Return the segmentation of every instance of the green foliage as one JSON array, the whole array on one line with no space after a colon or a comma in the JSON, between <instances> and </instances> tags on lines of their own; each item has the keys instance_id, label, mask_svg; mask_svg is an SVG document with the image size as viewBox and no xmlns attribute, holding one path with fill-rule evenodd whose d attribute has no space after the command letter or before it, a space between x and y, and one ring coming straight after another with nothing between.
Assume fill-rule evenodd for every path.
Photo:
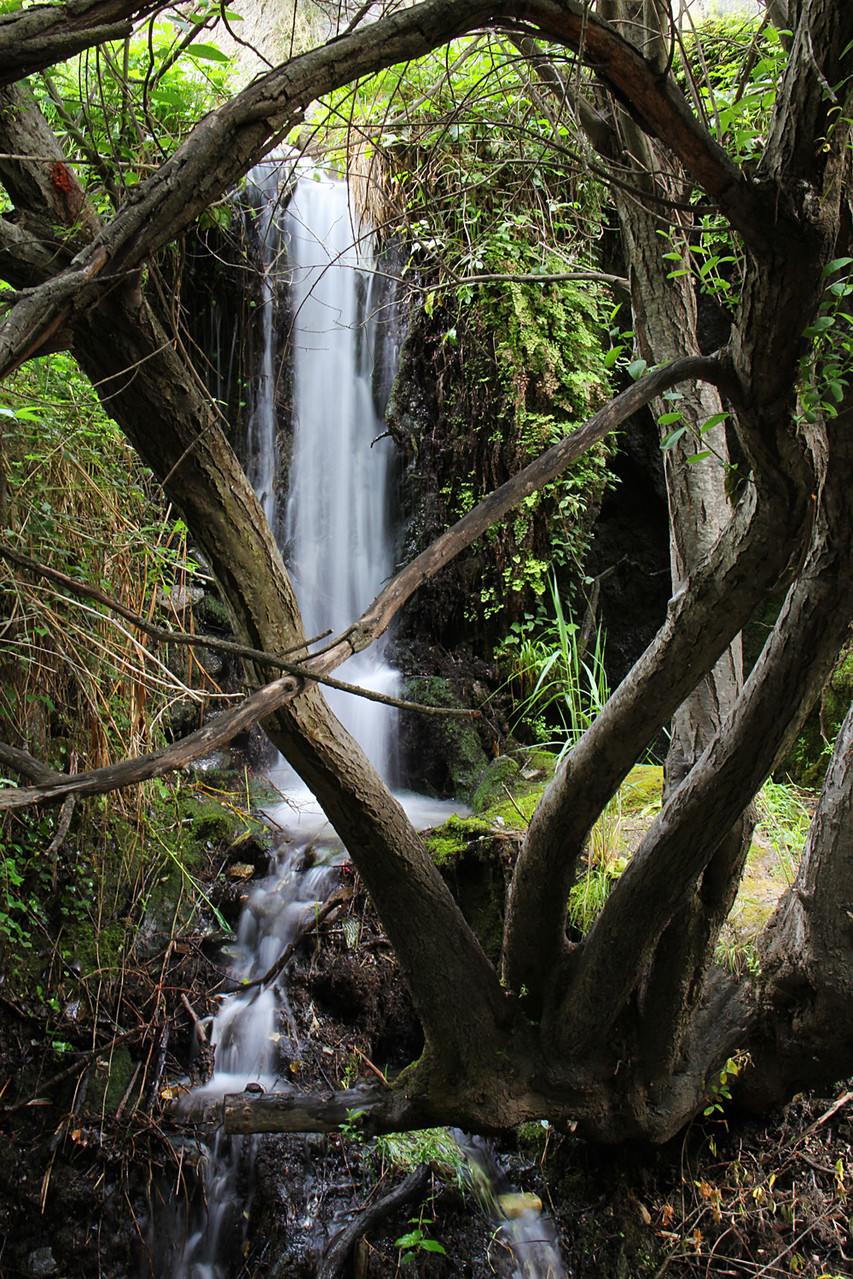
<instances>
[{"instance_id":1,"label":"green foliage","mask_svg":"<svg viewBox=\"0 0 853 1279\"><path fill-rule=\"evenodd\" d=\"M604 636L599 626L592 650L585 648L580 627L564 609L556 580L552 577L550 591L554 617L541 622L532 638L519 627L505 640L495 656L508 674L505 686L512 696L514 705L514 731L523 723L534 734L535 740L558 747L561 758L586 731L610 696L604 663Z\"/></svg>"},{"instance_id":2,"label":"green foliage","mask_svg":"<svg viewBox=\"0 0 853 1279\"><path fill-rule=\"evenodd\" d=\"M173 604L196 570L181 522L172 520L160 493L69 357L57 355L37 360L4 384L0 415L0 443L7 498L4 537L10 547L114 598L131 610L150 617L157 606L183 624ZM12 989L43 987L47 1013L73 965L78 996L88 981L108 982L119 973L136 923L170 890L178 900L197 896L186 871L199 841L179 786L160 780L129 792L77 801L73 809L8 810L0 818L0 959ZM63 773L102 766L162 745L162 717L175 697L200 698L210 679L192 665L184 681L173 675L160 652L109 610L0 558L0 597L5 624L0 662L0 737ZM216 807L218 837L222 835L223 811Z\"/></svg>"},{"instance_id":3,"label":"green foliage","mask_svg":"<svg viewBox=\"0 0 853 1279\"><path fill-rule=\"evenodd\" d=\"M768 778L758 796L759 828L775 849L785 870L789 883L793 878L800 853L806 840L812 817L811 811L804 801L807 796L791 784L780 784Z\"/></svg>"},{"instance_id":4,"label":"green foliage","mask_svg":"<svg viewBox=\"0 0 853 1279\"><path fill-rule=\"evenodd\" d=\"M625 856L620 854L618 844L613 844L611 832L614 826L618 829L619 808L618 800L614 798L603 812L596 825L586 857L583 872L570 891L568 902L568 918L570 925L583 936L588 932L600 913L614 884L624 870L627 863Z\"/></svg>"},{"instance_id":5,"label":"green foliage","mask_svg":"<svg viewBox=\"0 0 853 1279\"><path fill-rule=\"evenodd\" d=\"M566 149L565 129L555 129L522 59L499 39L483 35L463 40L400 71L387 71L329 99L315 127L354 180L357 195L380 227L391 221L403 225L413 256L407 272L424 281L421 324L428 346L422 361L431 364L438 392L444 452L424 463L438 479L446 523L458 519L501 482L577 426L610 392L610 374L602 348L604 294L600 286L548 278L591 267L600 214L600 191ZM513 620L545 593L552 563L567 577L577 576L597 507L609 478L606 447L597 446L556 481L523 503L504 527L492 531L470 554L481 557L480 586L467 607L466 618L476 626L499 614Z\"/></svg>"},{"instance_id":6,"label":"green foliage","mask_svg":"<svg viewBox=\"0 0 853 1279\"><path fill-rule=\"evenodd\" d=\"M776 28L744 14L727 16L717 15L685 33L675 71L708 128L736 162L750 170L760 159L777 90L787 63L787 55ZM672 263L671 277L692 276L701 291L713 297L723 310L732 314L739 300L744 263L740 242L718 213L698 212L687 235L672 229L659 232L668 248L662 256Z\"/></svg>"},{"instance_id":7,"label":"green foliage","mask_svg":"<svg viewBox=\"0 0 853 1279\"><path fill-rule=\"evenodd\" d=\"M376 1139L376 1148L385 1166L410 1171L426 1163L437 1176L462 1188L468 1183L468 1161L464 1153L447 1128L434 1128L386 1135Z\"/></svg>"},{"instance_id":8,"label":"green foliage","mask_svg":"<svg viewBox=\"0 0 853 1279\"><path fill-rule=\"evenodd\" d=\"M6 539L20 552L112 596L130 610L150 615L157 593L163 600L185 585L197 567L187 551L185 526L171 519L155 485L68 356L58 355L37 361L4 385L0 430L8 493ZM172 675L167 666L122 623L90 601L73 599L66 591L0 560L0 593L9 622L0 659L0 733L61 771L79 759L92 768L158 744L164 697L200 695ZM200 670L190 669L189 685L209 682Z\"/></svg>"},{"instance_id":9,"label":"green foliage","mask_svg":"<svg viewBox=\"0 0 853 1279\"><path fill-rule=\"evenodd\" d=\"M189 10L175 11L146 25L144 30L123 41L109 42L58 65L32 82L40 103L68 158L85 175L89 199L102 208L116 204L129 188L145 178L164 157L175 149L203 114L225 99L230 75L230 58L202 36L223 18L222 6L203 0ZM240 15L226 8L223 15L231 22L240 22Z\"/></svg>"},{"instance_id":10,"label":"green foliage","mask_svg":"<svg viewBox=\"0 0 853 1279\"><path fill-rule=\"evenodd\" d=\"M707 1118L716 1113L723 1113L725 1103L731 1102L731 1083L750 1062L749 1053L737 1053L728 1059L715 1078L707 1084L705 1095L706 1104L703 1113Z\"/></svg>"},{"instance_id":11,"label":"green foliage","mask_svg":"<svg viewBox=\"0 0 853 1279\"><path fill-rule=\"evenodd\" d=\"M417 1255L423 1252L444 1254L446 1250L439 1242L429 1237L426 1233L424 1227L433 1224L433 1219L424 1215L423 1208L419 1216L408 1219L413 1228L395 1241L395 1246L401 1249L400 1263L404 1265L413 1262Z\"/></svg>"},{"instance_id":12,"label":"green foliage","mask_svg":"<svg viewBox=\"0 0 853 1279\"><path fill-rule=\"evenodd\" d=\"M339 1124L339 1131L349 1140L361 1144L364 1140L364 1133L363 1129L364 1117L364 1112L360 1110L347 1109L347 1118Z\"/></svg>"},{"instance_id":13,"label":"green foliage","mask_svg":"<svg viewBox=\"0 0 853 1279\"><path fill-rule=\"evenodd\" d=\"M827 282L822 305L813 325L806 329L803 335L810 343L803 361L800 395L802 417L807 422L814 422L819 414L832 418L837 417L849 385L849 372L853 358L853 278L850 268L853 264L853 257L840 257L829 262L823 270Z\"/></svg>"}]
</instances>

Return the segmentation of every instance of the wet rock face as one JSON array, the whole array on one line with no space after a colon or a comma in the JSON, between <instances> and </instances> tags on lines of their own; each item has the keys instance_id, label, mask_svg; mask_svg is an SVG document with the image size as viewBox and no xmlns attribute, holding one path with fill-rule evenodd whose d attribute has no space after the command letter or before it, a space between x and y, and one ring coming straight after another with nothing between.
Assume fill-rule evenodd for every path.
<instances>
[{"instance_id":1,"label":"wet rock face","mask_svg":"<svg viewBox=\"0 0 853 1279\"><path fill-rule=\"evenodd\" d=\"M480 711L478 718L464 719L441 718L408 712L400 713L397 732L397 784L421 794L454 799L467 803L489 761L509 729L503 697L494 693L500 681L495 663L476 657L469 648L450 651L422 639L399 641L392 649L392 660L401 670L416 672L404 680L403 697L414 702L435 707L466 707Z\"/></svg>"}]
</instances>

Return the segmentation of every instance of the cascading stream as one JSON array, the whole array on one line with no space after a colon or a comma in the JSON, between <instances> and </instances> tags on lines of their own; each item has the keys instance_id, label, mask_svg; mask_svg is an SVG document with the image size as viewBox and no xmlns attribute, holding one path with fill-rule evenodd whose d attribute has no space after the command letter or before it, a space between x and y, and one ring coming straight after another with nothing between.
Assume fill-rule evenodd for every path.
<instances>
[{"instance_id":1,"label":"cascading stream","mask_svg":"<svg viewBox=\"0 0 853 1279\"><path fill-rule=\"evenodd\" d=\"M309 634L344 629L368 604L394 566L389 494L394 457L373 398L373 299L369 256L356 247L345 184L313 171L298 178L284 214L279 201L287 166L268 161L251 172L244 195L245 225L261 259L260 306L261 352L247 420L247 472L273 530L279 525L276 497L278 465L276 306L283 279L289 290L293 379L293 437L285 528L285 549ZM215 1066L211 1080L188 1098L187 1107L252 1086L272 1089L299 1047L284 991L275 983L226 996L210 1027ZM230 1273L245 1227L245 1183L251 1163L251 1143L218 1134L205 1164L203 1194L167 1247L172 1279L224 1279ZM269 877L254 887L242 914L232 975L236 985L264 976L295 935L300 917L327 894L334 871L320 867L305 869L304 848L297 843ZM333 707L385 777L389 777L394 720L391 709L367 700L339 696ZM381 645L347 663L346 678L376 690L394 692L398 676L385 662ZM293 776L279 777L297 809L306 802ZM288 1054L280 1026L288 1026L294 1052ZM292 808L277 814L287 826Z\"/></svg>"},{"instance_id":2,"label":"cascading stream","mask_svg":"<svg viewBox=\"0 0 853 1279\"><path fill-rule=\"evenodd\" d=\"M293 446L285 526L287 556L308 635L329 629L338 634L358 617L393 571L393 531L390 505L395 451L376 403L373 382L377 298L370 254L354 234L346 184L315 173L298 181L285 215L291 281L293 373ZM383 776L391 781L394 711L374 702L331 692L329 702ZM348 661L341 678L392 695L398 684L396 672L386 663L382 641Z\"/></svg>"},{"instance_id":3,"label":"cascading stream","mask_svg":"<svg viewBox=\"0 0 853 1279\"><path fill-rule=\"evenodd\" d=\"M393 524L391 508L394 450L384 433L381 377L375 378L376 316L381 304L370 259L353 229L346 185L315 170L301 171L284 212L280 202L290 166L268 161L250 174L244 198L245 226L262 259L260 293L262 348L249 408L247 472L272 528L284 529L285 548L308 634L343 630L364 610L393 570ZM327 895L335 875L331 851L326 866L311 865L304 844L326 821L290 771L282 764L270 771L289 800L270 815L298 837L268 878L254 885L242 913L231 975L236 987L266 974L297 934L307 912ZM203 1165L203 1183L196 1201L151 1247L173 1279L227 1279L238 1267L247 1224L254 1139L228 1138L220 1131ZM252 1086L271 1090L299 1053L298 1035L279 980L226 996L211 1024L211 1042L215 1052L213 1078L188 1096L185 1109ZM276 313L284 280L288 289L293 379L292 441L288 498L283 520L277 504L278 455ZM381 704L332 692L329 702L387 781L392 779L395 713ZM499 1226L518 1276L561 1277L556 1242L534 1213ZM395 693L398 681L379 644L347 662L343 678L379 691ZM455 806L403 797L412 819L424 826L444 819Z\"/></svg>"}]
</instances>

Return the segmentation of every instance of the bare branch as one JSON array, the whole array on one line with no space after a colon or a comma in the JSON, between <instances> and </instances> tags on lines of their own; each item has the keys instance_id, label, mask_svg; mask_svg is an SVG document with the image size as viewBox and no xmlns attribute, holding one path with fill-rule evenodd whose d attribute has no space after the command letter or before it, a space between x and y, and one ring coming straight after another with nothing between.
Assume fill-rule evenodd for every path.
<instances>
[{"instance_id":1,"label":"bare branch","mask_svg":"<svg viewBox=\"0 0 853 1279\"><path fill-rule=\"evenodd\" d=\"M269 684L242 703L168 749L68 778L49 780L38 786L0 792L0 809L56 800L70 794L92 794L122 788L183 767L219 747L294 697L310 681L419 713L458 716L477 715L466 709L429 707L392 698L333 679L328 673L376 640L412 593L523 499L543 486L644 404L678 382L700 376L714 381L722 377L722 366L714 357L689 357L653 371L620 394L579 429L552 448L493 493L395 576L359 619L344 635L316 657L293 663L258 650L191 635L181 636L154 626L95 589L83 585L0 544L1 556L103 603L163 642L199 643L239 654L263 665L282 667L294 676Z\"/></svg>"},{"instance_id":2,"label":"bare branch","mask_svg":"<svg viewBox=\"0 0 853 1279\"><path fill-rule=\"evenodd\" d=\"M9 84L103 42L123 39L131 34L133 19L144 17L165 7L160 0L67 0L63 3L41 4L0 15L0 84Z\"/></svg>"},{"instance_id":3,"label":"bare branch","mask_svg":"<svg viewBox=\"0 0 853 1279\"><path fill-rule=\"evenodd\" d=\"M62 777L57 781L46 781L34 787L0 790L0 810L24 807L37 803L54 802L69 795L92 795L123 788L185 767L194 760L220 747L276 709L299 692L299 682L292 676L288 675L261 688L236 707L223 713L195 732L163 750L103 768ZM7 755L12 748L3 746Z\"/></svg>"},{"instance_id":4,"label":"bare branch","mask_svg":"<svg viewBox=\"0 0 853 1279\"><path fill-rule=\"evenodd\" d=\"M302 118L307 104L364 74L425 54L448 40L487 23L514 22L520 15L542 35L573 47L603 81L634 104L646 129L662 137L750 244L763 247L770 214L766 196L746 181L740 170L694 117L679 90L669 79L662 81L641 55L610 26L591 16L582 0L530 0L526 3L490 5L484 0L426 0L423 4L402 10L296 58L260 78L219 109L208 114L154 176L135 188L133 197L71 265L71 280L61 277L15 305L0 333L0 375L38 349L40 337L65 321L71 311L94 305L119 276L140 266L234 184L274 141Z\"/></svg>"}]
</instances>

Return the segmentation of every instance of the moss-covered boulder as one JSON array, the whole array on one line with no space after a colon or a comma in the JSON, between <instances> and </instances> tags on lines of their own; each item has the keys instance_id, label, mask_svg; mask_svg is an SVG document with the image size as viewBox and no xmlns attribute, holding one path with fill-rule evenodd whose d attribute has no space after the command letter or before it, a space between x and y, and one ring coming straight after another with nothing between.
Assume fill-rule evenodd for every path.
<instances>
[{"instance_id":1,"label":"moss-covered boulder","mask_svg":"<svg viewBox=\"0 0 853 1279\"><path fill-rule=\"evenodd\" d=\"M427 842L434 859L467 921L490 960L497 964L501 952L506 895L518 847L519 836L517 832L507 831L501 821L489 822L479 818L462 818L453 816L441 827L427 834Z\"/></svg>"},{"instance_id":2,"label":"moss-covered boulder","mask_svg":"<svg viewBox=\"0 0 853 1279\"><path fill-rule=\"evenodd\" d=\"M421 716L417 725L417 742L408 742L407 731L411 726L404 722L402 726L402 749L406 757L407 786L427 793L436 789L467 803L488 762L475 719ZM450 680L437 675L405 681L404 696L425 706L445 708L457 708L464 705ZM438 781L438 787L429 783Z\"/></svg>"},{"instance_id":3,"label":"moss-covered boulder","mask_svg":"<svg viewBox=\"0 0 853 1279\"><path fill-rule=\"evenodd\" d=\"M518 816L525 827L545 786L553 775L557 761L556 756L547 751L533 748L520 750L513 755L503 755L491 761L481 775L470 800L472 811L493 817L502 816L515 826Z\"/></svg>"},{"instance_id":4,"label":"moss-covered boulder","mask_svg":"<svg viewBox=\"0 0 853 1279\"><path fill-rule=\"evenodd\" d=\"M780 771L798 786L808 789L820 786L826 771L834 742L841 725L853 701L853 645L849 645L842 653L818 701L811 712L794 747Z\"/></svg>"}]
</instances>

